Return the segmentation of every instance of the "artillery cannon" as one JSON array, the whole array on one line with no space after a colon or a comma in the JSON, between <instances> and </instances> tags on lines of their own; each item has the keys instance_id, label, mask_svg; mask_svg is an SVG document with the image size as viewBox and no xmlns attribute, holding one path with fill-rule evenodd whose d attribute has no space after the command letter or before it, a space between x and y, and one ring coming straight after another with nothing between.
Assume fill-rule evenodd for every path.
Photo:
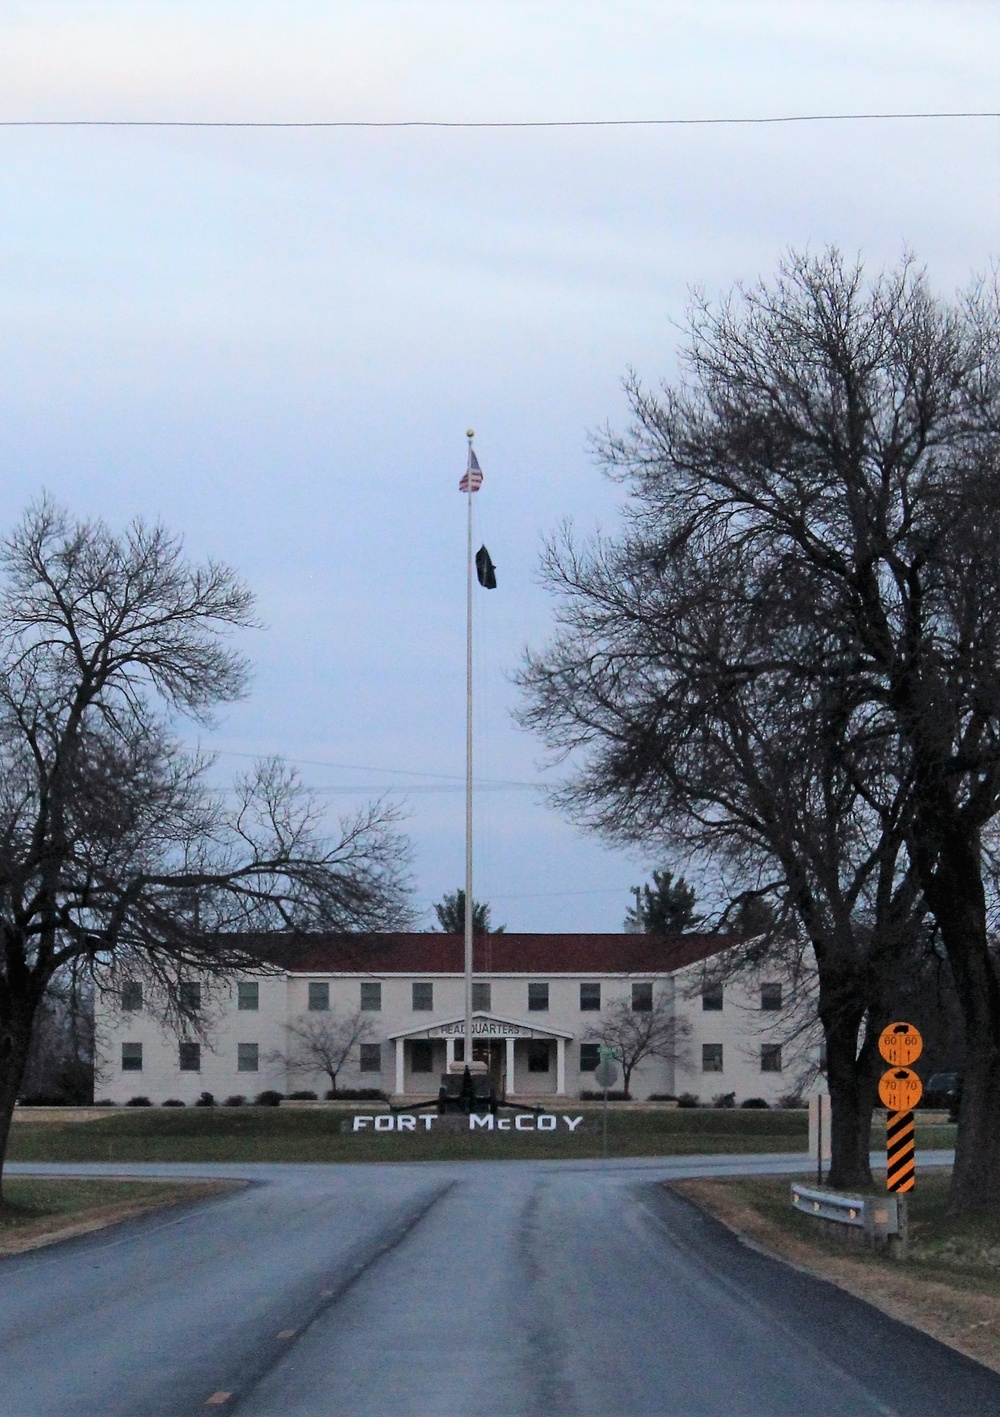
<instances>
[{"instance_id":1,"label":"artillery cannon","mask_svg":"<svg viewBox=\"0 0 1000 1417\"><path fill-rule=\"evenodd\" d=\"M486 1070L473 1072L466 1066L462 1072L449 1072L442 1076L437 1105L439 1116L451 1112L465 1114L489 1112L494 1117L500 1103L490 1074Z\"/></svg>"}]
</instances>

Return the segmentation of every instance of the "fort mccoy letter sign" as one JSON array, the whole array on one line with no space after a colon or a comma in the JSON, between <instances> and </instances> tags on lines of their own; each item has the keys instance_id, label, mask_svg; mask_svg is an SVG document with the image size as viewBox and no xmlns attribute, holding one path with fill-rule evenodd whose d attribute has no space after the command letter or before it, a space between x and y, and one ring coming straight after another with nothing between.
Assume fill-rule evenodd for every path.
<instances>
[{"instance_id":1,"label":"fort mccoy letter sign","mask_svg":"<svg viewBox=\"0 0 1000 1417\"><path fill-rule=\"evenodd\" d=\"M507 1133L514 1132L525 1133L570 1134L582 1129L583 1117L563 1114L518 1112L511 1116L494 1116L488 1113L463 1115L422 1112L411 1114L401 1113L359 1114L342 1123L342 1130L352 1133L395 1133L478 1131Z\"/></svg>"}]
</instances>

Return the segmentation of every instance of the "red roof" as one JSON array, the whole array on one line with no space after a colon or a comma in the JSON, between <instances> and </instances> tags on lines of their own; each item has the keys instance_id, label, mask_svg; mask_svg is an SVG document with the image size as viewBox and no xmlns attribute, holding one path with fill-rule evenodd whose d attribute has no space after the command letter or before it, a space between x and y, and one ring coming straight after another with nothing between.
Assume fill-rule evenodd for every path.
<instances>
[{"instance_id":1,"label":"red roof","mask_svg":"<svg viewBox=\"0 0 1000 1417\"><path fill-rule=\"evenodd\" d=\"M619 933L597 934L501 933L478 937L474 943L474 972L486 974L588 974L669 972L713 956L736 943L732 936L693 933L664 938L646 934ZM261 952L293 973L346 973L461 974L464 968L464 944L462 935L428 932L353 937L313 935L260 937Z\"/></svg>"}]
</instances>

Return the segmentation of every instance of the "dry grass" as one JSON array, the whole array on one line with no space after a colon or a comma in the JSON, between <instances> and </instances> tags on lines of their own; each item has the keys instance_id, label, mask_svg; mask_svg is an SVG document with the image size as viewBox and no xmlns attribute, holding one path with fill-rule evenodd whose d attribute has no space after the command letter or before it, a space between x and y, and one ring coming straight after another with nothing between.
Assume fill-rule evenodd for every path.
<instances>
[{"instance_id":1,"label":"dry grass","mask_svg":"<svg viewBox=\"0 0 1000 1417\"><path fill-rule=\"evenodd\" d=\"M809 1218L791 1209L788 1178L699 1179L672 1183L671 1188L712 1214L740 1236L830 1282L1000 1373L1000 1217L975 1217L953 1222L945 1214L946 1173L919 1178L917 1191L910 1196L910 1259L903 1263L866 1250L853 1250L816 1230Z\"/></svg>"},{"instance_id":2,"label":"dry grass","mask_svg":"<svg viewBox=\"0 0 1000 1417\"><path fill-rule=\"evenodd\" d=\"M106 1109L89 1106L71 1106L25 1107L19 1106L14 1109L12 1121L16 1123L62 1124L93 1121L99 1119L106 1114Z\"/></svg>"},{"instance_id":3,"label":"dry grass","mask_svg":"<svg viewBox=\"0 0 1000 1417\"><path fill-rule=\"evenodd\" d=\"M4 1199L0 1207L0 1255L18 1253L100 1229L149 1212L242 1188L240 1181L144 1181L101 1179L90 1180L8 1177L4 1183Z\"/></svg>"}]
</instances>

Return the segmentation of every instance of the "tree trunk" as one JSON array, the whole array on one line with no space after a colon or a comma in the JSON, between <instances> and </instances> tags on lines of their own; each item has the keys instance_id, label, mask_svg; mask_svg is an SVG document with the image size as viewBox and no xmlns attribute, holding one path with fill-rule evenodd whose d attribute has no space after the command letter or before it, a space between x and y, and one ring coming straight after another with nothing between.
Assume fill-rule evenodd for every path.
<instances>
[{"instance_id":1,"label":"tree trunk","mask_svg":"<svg viewBox=\"0 0 1000 1417\"><path fill-rule=\"evenodd\" d=\"M970 843L961 830L950 833L939 850L936 868L925 884L925 894L937 920L951 967L965 1030L966 1056L956 1152L948 1205L951 1215L1000 1209L1000 987L988 948L985 901L978 842Z\"/></svg>"},{"instance_id":2,"label":"tree trunk","mask_svg":"<svg viewBox=\"0 0 1000 1417\"><path fill-rule=\"evenodd\" d=\"M871 1001L862 992L855 961L831 961L830 952L818 944L816 952L820 988L818 1010L824 1033L826 1048L827 1079L831 1102L831 1161L829 1180L832 1186L847 1188L870 1188L872 1184L870 1157L870 1133L875 1088L873 1051L877 1046L868 1029L864 1046L859 1050L858 1040L863 1021L871 1015Z\"/></svg>"},{"instance_id":3,"label":"tree trunk","mask_svg":"<svg viewBox=\"0 0 1000 1417\"><path fill-rule=\"evenodd\" d=\"M3 1199L3 1173L14 1110L28 1061L33 1021L37 1005L23 1000L8 1000L7 1015L0 1020L0 1204Z\"/></svg>"},{"instance_id":4,"label":"tree trunk","mask_svg":"<svg viewBox=\"0 0 1000 1417\"><path fill-rule=\"evenodd\" d=\"M851 1010L849 1017L841 1010L836 1018L824 1023L827 1052L827 1075L831 1101L831 1163L828 1182L835 1187L870 1187L872 1183L870 1160L870 1133L873 1101L870 1080L866 1075L871 1069L858 1055L857 1040L864 1010Z\"/></svg>"}]
</instances>

